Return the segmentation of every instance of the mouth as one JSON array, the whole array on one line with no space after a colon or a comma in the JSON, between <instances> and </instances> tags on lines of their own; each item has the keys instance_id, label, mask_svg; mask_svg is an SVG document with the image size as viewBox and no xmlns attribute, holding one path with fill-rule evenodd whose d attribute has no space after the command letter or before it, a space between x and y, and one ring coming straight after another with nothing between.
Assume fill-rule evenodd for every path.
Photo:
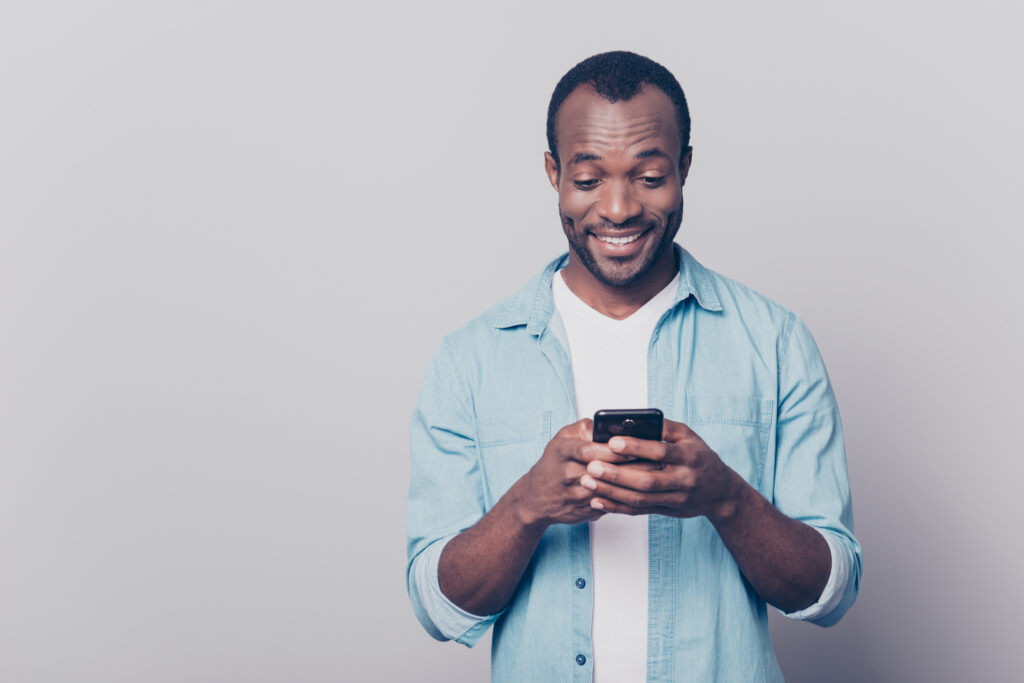
<instances>
[{"instance_id":1,"label":"mouth","mask_svg":"<svg viewBox=\"0 0 1024 683\"><path fill-rule=\"evenodd\" d=\"M604 243L612 245L625 245L637 240L647 231L642 231L629 236L607 236L594 234L593 236L598 240Z\"/></svg>"},{"instance_id":2,"label":"mouth","mask_svg":"<svg viewBox=\"0 0 1024 683\"><path fill-rule=\"evenodd\" d=\"M589 233L594 240L594 250L605 257L618 260L632 258L642 251L643 245L647 243L647 238L652 229L648 228L626 235L616 235Z\"/></svg>"}]
</instances>

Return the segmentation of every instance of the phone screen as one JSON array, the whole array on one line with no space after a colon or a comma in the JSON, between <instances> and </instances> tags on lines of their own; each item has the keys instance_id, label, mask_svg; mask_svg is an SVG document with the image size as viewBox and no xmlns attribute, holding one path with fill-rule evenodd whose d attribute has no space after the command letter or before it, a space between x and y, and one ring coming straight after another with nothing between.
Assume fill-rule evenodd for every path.
<instances>
[{"instance_id":1,"label":"phone screen","mask_svg":"<svg viewBox=\"0 0 1024 683\"><path fill-rule=\"evenodd\" d=\"M593 441L600 443L606 443L612 436L627 436L643 439L661 441L663 432L663 413L659 409L647 408L645 409L630 409L600 410L595 413L594 418Z\"/></svg>"}]
</instances>

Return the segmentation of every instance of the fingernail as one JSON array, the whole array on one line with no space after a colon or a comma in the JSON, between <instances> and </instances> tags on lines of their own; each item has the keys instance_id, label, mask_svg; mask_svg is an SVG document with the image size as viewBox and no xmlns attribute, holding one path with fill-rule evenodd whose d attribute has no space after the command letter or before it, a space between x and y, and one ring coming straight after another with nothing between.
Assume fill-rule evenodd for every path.
<instances>
[{"instance_id":1,"label":"fingernail","mask_svg":"<svg viewBox=\"0 0 1024 683\"><path fill-rule=\"evenodd\" d=\"M598 461L593 461L589 463L587 468L589 472L595 476L601 477L605 473L605 469Z\"/></svg>"},{"instance_id":2,"label":"fingernail","mask_svg":"<svg viewBox=\"0 0 1024 683\"><path fill-rule=\"evenodd\" d=\"M609 440L608 444L610 449L616 450L621 449L625 447L625 443L623 439L616 437Z\"/></svg>"},{"instance_id":3,"label":"fingernail","mask_svg":"<svg viewBox=\"0 0 1024 683\"><path fill-rule=\"evenodd\" d=\"M596 499L592 499L591 502L591 506L597 509L603 510L605 507L604 505L600 500Z\"/></svg>"},{"instance_id":4,"label":"fingernail","mask_svg":"<svg viewBox=\"0 0 1024 683\"><path fill-rule=\"evenodd\" d=\"M588 475L584 475L580 481L581 485L587 488L592 490L596 489L597 485L596 481Z\"/></svg>"}]
</instances>

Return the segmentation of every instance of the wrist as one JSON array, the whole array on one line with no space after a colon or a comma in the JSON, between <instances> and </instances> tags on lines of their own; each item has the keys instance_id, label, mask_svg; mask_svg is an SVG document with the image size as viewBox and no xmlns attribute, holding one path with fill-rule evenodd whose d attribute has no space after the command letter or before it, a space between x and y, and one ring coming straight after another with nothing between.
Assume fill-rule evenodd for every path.
<instances>
[{"instance_id":1,"label":"wrist","mask_svg":"<svg viewBox=\"0 0 1024 683\"><path fill-rule=\"evenodd\" d=\"M727 470L727 476L723 494L716 502L706 516L714 525L727 524L739 516L748 500L747 494L751 488L743 478L732 469L725 466Z\"/></svg>"},{"instance_id":2,"label":"wrist","mask_svg":"<svg viewBox=\"0 0 1024 683\"><path fill-rule=\"evenodd\" d=\"M511 514L524 532L542 533L550 524L530 503L527 486L520 480L512 486L504 497L508 505Z\"/></svg>"}]
</instances>

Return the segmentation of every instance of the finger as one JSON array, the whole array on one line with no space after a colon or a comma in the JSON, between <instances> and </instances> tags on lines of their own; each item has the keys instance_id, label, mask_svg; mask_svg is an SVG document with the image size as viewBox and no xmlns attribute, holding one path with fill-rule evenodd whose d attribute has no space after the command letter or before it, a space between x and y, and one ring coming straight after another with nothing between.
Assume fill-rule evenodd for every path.
<instances>
[{"instance_id":1,"label":"finger","mask_svg":"<svg viewBox=\"0 0 1024 683\"><path fill-rule=\"evenodd\" d=\"M571 457L584 465L590 462L597 461L616 463L625 463L633 460L633 457L614 453L606 444L602 444L590 442L582 445L577 449Z\"/></svg>"},{"instance_id":2,"label":"finger","mask_svg":"<svg viewBox=\"0 0 1024 683\"><path fill-rule=\"evenodd\" d=\"M584 464L573 460L568 460L565 464L563 472L562 483L569 486L578 484L580 479L586 472Z\"/></svg>"},{"instance_id":3,"label":"finger","mask_svg":"<svg viewBox=\"0 0 1024 683\"><path fill-rule=\"evenodd\" d=\"M683 504L687 499L687 493L679 491L666 491L662 490L650 491L642 491L599 480L588 474L581 477L580 485L590 490L593 496L607 499L633 507L642 507L663 506L670 507Z\"/></svg>"},{"instance_id":4,"label":"finger","mask_svg":"<svg viewBox=\"0 0 1024 683\"><path fill-rule=\"evenodd\" d=\"M595 497L590 502L591 507L596 509L604 513L609 513L624 514L633 516L645 513L640 509L611 500L599 497Z\"/></svg>"},{"instance_id":5,"label":"finger","mask_svg":"<svg viewBox=\"0 0 1024 683\"><path fill-rule=\"evenodd\" d=\"M579 439L588 442L592 440L593 423L590 418L584 418L576 422L564 426L556 433L556 437Z\"/></svg>"},{"instance_id":6,"label":"finger","mask_svg":"<svg viewBox=\"0 0 1024 683\"><path fill-rule=\"evenodd\" d=\"M594 491L584 486L578 480L566 490L565 500L572 504L583 505L588 505L590 500L594 495Z\"/></svg>"},{"instance_id":7,"label":"finger","mask_svg":"<svg viewBox=\"0 0 1024 683\"><path fill-rule=\"evenodd\" d=\"M620 466L638 470L654 470L656 471L666 469L666 463L642 459L637 459L625 463L621 463Z\"/></svg>"},{"instance_id":8,"label":"finger","mask_svg":"<svg viewBox=\"0 0 1024 683\"><path fill-rule=\"evenodd\" d=\"M681 517L693 516L691 515L683 514L678 510L671 508L659 506L647 507L635 507L604 498L596 497L591 500L591 506L605 514L623 514L633 516L655 514L666 516Z\"/></svg>"},{"instance_id":9,"label":"finger","mask_svg":"<svg viewBox=\"0 0 1024 683\"><path fill-rule=\"evenodd\" d=\"M664 419L663 424L663 440L667 442L677 442L697 436L696 433L685 424L680 422Z\"/></svg>"},{"instance_id":10,"label":"finger","mask_svg":"<svg viewBox=\"0 0 1024 683\"><path fill-rule=\"evenodd\" d=\"M615 436L609 440L608 447L615 453L651 460L660 460L664 458L666 451L666 444L660 441L641 439L633 437Z\"/></svg>"},{"instance_id":11,"label":"finger","mask_svg":"<svg viewBox=\"0 0 1024 683\"><path fill-rule=\"evenodd\" d=\"M628 464L619 466L602 462L597 461L587 464L586 473L594 479L611 484L641 492L660 491L675 491L681 488L676 479L674 471L658 470L648 466L634 467Z\"/></svg>"}]
</instances>

